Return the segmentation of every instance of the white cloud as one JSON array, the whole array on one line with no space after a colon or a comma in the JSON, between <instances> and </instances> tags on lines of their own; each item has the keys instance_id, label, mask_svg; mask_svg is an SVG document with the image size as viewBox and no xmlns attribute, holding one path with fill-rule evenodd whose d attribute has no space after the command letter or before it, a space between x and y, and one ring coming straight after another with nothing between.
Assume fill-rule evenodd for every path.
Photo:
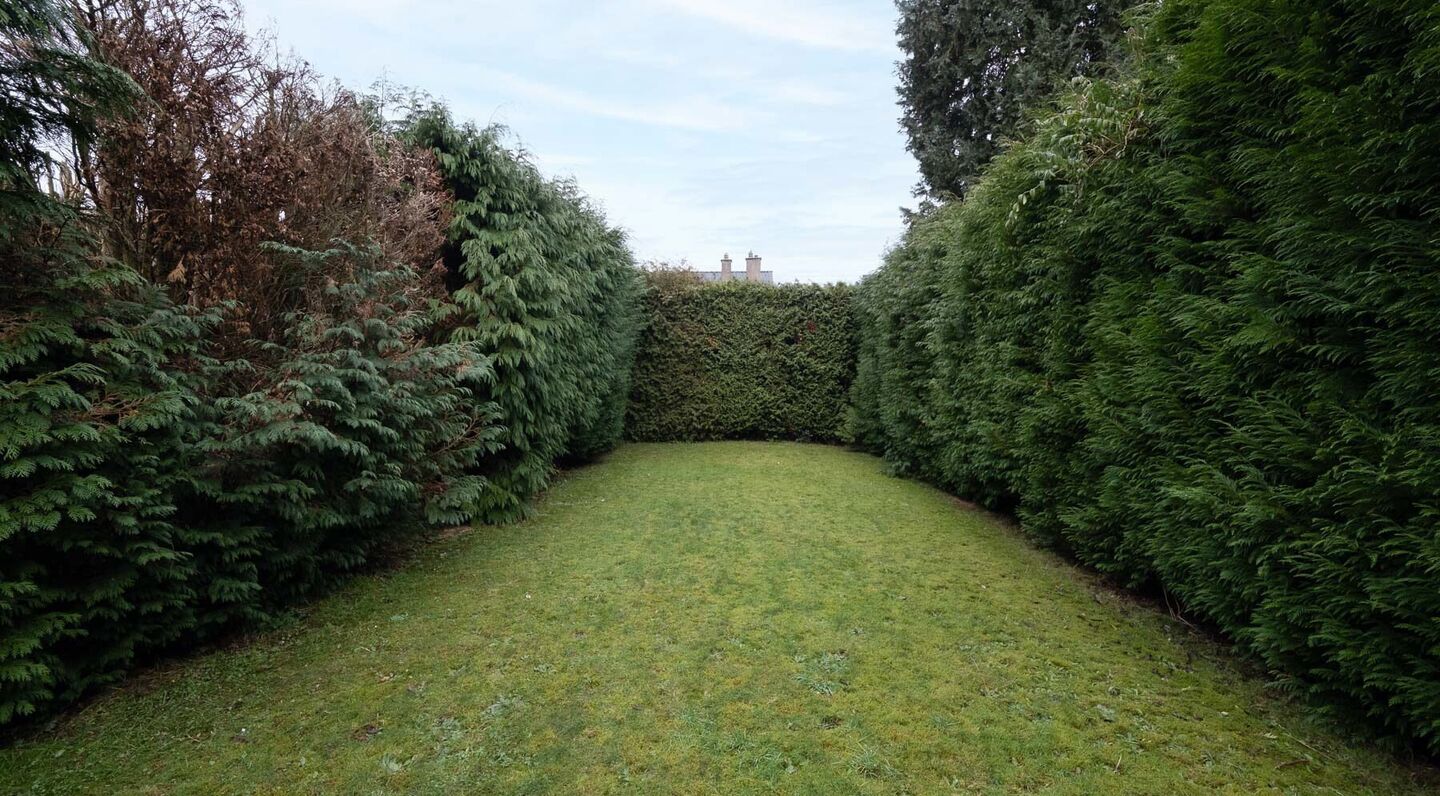
<instances>
[{"instance_id":1,"label":"white cloud","mask_svg":"<svg viewBox=\"0 0 1440 796\"><path fill-rule=\"evenodd\" d=\"M796 80L788 80L767 84L766 93L774 101L802 104L823 107L831 107L844 104L849 97L848 93L804 81Z\"/></svg>"},{"instance_id":2,"label":"white cloud","mask_svg":"<svg viewBox=\"0 0 1440 796\"><path fill-rule=\"evenodd\" d=\"M646 67L671 69L681 66L682 60L672 53L636 47L626 47L610 46L601 49L598 53L603 58L619 63Z\"/></svg>"},{"instance_id":3,"label":"white cloud","mask_svg":"<svg viewBox=\"0 0 1440 796\"><path fill-rule=\"evenodd\" d=\"M894 45L894 36L887 17L864 17L818 6L814 2L758 0L652 0L667 9L711 21L752 35L814 47L851 51L890 51Z\"/></svg>"},{"instance_id":4,"label":"white cloud","mask_svg":"<svg viewBox=\"0 0 1440 796\"><path fill-rule=\"evenodd\" d=\"M776 140L789 144L812 145L823 143L829 140L822 136L805 130L796 129L792 130L782 130L776 134Z\"/></svg>"},{"instance_id":5,"label":"white cloud","mask_svg":"<svg viewBox=\"0 0 1440 796\"><path fill-rule=\"evenodd\" d=\"M493 86L516 95L522 101L534 100L585 114L650 125L706 132L732 132L756 125L760 120L759 114L700 95L692 95L677 99L654 102L605 97L549 84L501 71L482 70L479 76Z\"/></svg>"},{"instance_id":6,"label":"white cloud","mask_svg":"<svg viewBox=\"0 0 1440 796\"><path fill-rule=\"evenodd\" d=\"M527 0L242 0L251 10L251 24L272 22L281 44L312 60L321 72L361 88L382 74L447 99L458 119L507 124L545 173L575 180L616 222L632 232L631 245L640 258L688 259L700 267L713 267L722 252L740 255L753 247L781 281L853 279L874 268L884 250L904 229L895 207L909 201L916 173L894 119L893 4L883 0ZM493 34L477 49L472 33L480 28Z\"/></svg>"},{"instance_id":7,"label":"white cloud","mask_svg":"<svg viewBox=\"0 0 1440 796\"><path fill-rule=\"evenodd\" d=\"M597 158L585 155L562 153L536 154L536 159L541 168L548 173L557 173L575 169L577 167L592 166L597 163Z\"/></svg>"}]
</instances>

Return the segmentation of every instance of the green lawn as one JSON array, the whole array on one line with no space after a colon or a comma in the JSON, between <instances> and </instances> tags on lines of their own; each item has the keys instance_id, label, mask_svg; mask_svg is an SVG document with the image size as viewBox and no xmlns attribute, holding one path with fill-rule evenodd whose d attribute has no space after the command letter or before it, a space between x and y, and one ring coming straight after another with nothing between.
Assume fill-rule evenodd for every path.
<instances>
[{"instance_id":1,"label":"green lawn","mask_svg":"<svg viewBox=\"0 0 1440 796\"><path fill-rule=\"evenodd\" d=\"M0 789L29 793L947 793L1416 793L1433 791L1440 779L1342 737L1280 698L1223 650L1153 609L1102 588L1082 572L1028 545L1014 530L925 486L884 476L877 459L832 448L791 444L628 445L600 464L570 474L549 492L534 520L514 526L481 528L432 544L398 572L359 579L288 627L237 647L145 673L42 734L0 751Z\"/></svg>"}]
</instances>

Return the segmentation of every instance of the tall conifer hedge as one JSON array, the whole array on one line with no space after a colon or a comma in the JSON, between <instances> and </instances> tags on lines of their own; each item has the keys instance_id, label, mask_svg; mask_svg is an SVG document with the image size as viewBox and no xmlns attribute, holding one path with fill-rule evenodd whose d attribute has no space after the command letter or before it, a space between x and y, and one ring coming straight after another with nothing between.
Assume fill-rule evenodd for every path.
<instances>
[{"instance_id":1,"label":"tall conifer hedge","mask_svg":"<svg viewBox=\"0 0 1440 796\"><path fill-rule=\"evenodd\" d=\"M1131 78L1084 84L996 162L968 199L921 221L856 296L862 329L855 434L900 468L997 507L1016 507L1028 529L1128 584L1156 584L1260 657L1289 688L1391 737L1440 751L1440 306L1440 15L1427 0L1180 0L1160 5L1139 43L1140 66Z\"/></svg>"},{"instance_id":2,"label":"tall conifer hedge","mask_svg":"<svg viewBox=\"0 0 1440 796\"><path fill-rule=\"evenodd\" d=\"M174 369L172 358L192 351L207 322L178 310L123 268L90 268L74 261L63 244L46 250L55 256L46 278L11 296L34 302L26 316L5 316L5 347L0 353L0 615L0 724L115 680L136 654L178 640L196 621L197 582L203 578L192 552L208 543L205 534L175 521L177 494L191 482L189 436L195 400L187 375Z\"/></svg>"},{"instance_id":3,"label":"tall conifer hedge","mask_svg":"<svg viewBox=\"0 0 1440 796\"><path fill-rule=\"evenodd\" d=\"M646 326L641 336L627 421L627 436L642 441L684 441L747 438L838 442L845 439L849 389L854 377L855 345L850 286L838 285L685 284L685 275L663 273L665 279L652 279L646 295Z\"/></svg>"},{"instance_id":4,"label":"tall conifer hedge","mask_svg":"<svg viewBox=\"0 0 1440 796\"><path fill-rule=\"evenodd\" d=\"M117 193L97 179L103 201L77 201L72 174L103 159L58 167L52 142L63 140L85 155L109 143L103 119L129 105L165 118L186 111L171 97L141 97L125 74L96 60L68 7L44 0L0 6L0 90L0 482L0 725L55 710L158 655L266 622L431 526L516 517L562 458L588 458L613 446L620 436L637 328L638 273L623 240L572 186L550 182L488 133L453 126L442 113L415 122L415 140L434 154L454 194L451 203L426 178L430 152L398 151L402 141L357 124L356 105L314 106L303 120L348 136L342 148L366 168L316 169L308 178L343 204L302 209L354 215L334 221L221 201L227 217L193 213L207 233L173 236L175 217L133 197L156 192L184 207L215 202L211 191L136 183ZM167 30L206 39L208 24L243 45L224 7L161 4L120 8L134 24L136 64L151 68L144 45L153 13L166 12ZM164 285L147 281L157 262L128 263L117 224L142 234L177 237L207 269L169 269ZM453 218L444 258L452 294L427 270L427 224ZM245 136L274 132L261 126L215 129L231 152L266 151ZM284 239L254 243L255 225L225 223L232 217L275 221ZM177 304L171 293L183 277L195 296L231 296L204 307ZM313 240L312 230L372 231L375 240ZM190 146L177 146L178 172L209 173ZM326 163L331 143L322 135L290 143ZM394 252L409 252L416 262L395 262ZM266 184L285 184L283 175L266 173Z\"/></svg>"},{"instance_id":5,"label":"tall conifer hedge","mask_svg":"<svg viewBox=\"0 0 1440 796\"><path fill-rule=\"evenodd\" d=\"M407 134L412 143L432 150L455 198L444 259L453 298L462 313L454 322L453 339L475 342L492 357L495 375L484 394L499 407L504 448L481 465L488 484L475 507L480 517L493 522L522 517L530 498L547 484L558 459L586 459L611 448L620 438L639 322L639 273L622 235L570 185L546 180L531 163L502 145L501 130L455 124L443 108L433 108L412 118Z\"/></svg>"}]
</instances>

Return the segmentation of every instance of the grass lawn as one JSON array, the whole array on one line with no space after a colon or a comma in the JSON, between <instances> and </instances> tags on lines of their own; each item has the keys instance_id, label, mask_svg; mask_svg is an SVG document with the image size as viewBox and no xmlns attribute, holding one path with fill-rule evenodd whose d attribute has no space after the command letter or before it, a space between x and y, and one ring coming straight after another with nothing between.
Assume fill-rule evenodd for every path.
<instances>
[{"instance_id":1,"label":"grass lawn","mask_svg":"<svg viewBox=\"0 0 1440 796\"><path fill-rule=\"evenodd\" d=\"M572 473L549 492L534 520L510 527L482 528L430 545L398 572L357 580L291 625L249 643L145 673L47 730L0 751L0 791L48 793L814 793L1422 793L1440 786L1433 771L1409 767L1341 736L1266 689L1226 652L1153 609L1102 588L1080 571L1031 546L998 521L918 484L886 477L875 458L831 448L791 444L627 445L603 463Z\"/></svg>"}]
</instances>

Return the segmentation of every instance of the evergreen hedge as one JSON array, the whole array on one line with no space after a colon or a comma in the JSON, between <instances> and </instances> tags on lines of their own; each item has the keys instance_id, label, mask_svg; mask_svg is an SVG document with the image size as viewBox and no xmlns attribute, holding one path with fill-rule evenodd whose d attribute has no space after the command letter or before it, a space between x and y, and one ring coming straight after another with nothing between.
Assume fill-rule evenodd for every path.
<instances>
[{"instance_id":1,"label":"evergreen hedge","mask_svg":"<svg viewBox=\"0 0 1440 796\"><path fill-rule=\"evenodd\" d=\"M207 322L180 311L122 267L88 268L72 260L63 244L29 247L56 255L45 278L12 295L33 308L26 316L8 316L0 363L0 623L0 724L115 680L137 653L175 641L197 622L193 606L201 573L191 551L206 545L206 534L174 521L177 495L191 479L188 441L195 398L185 374L171 367L171 358L192 351Z\"/></svg>"},{"instance_id":2,"label":"evergreen hedge","mask_svg":"<svg viewBox=\"0 0 1440 796\"><path fill-rule=\"evenodd\" d=\"M451 339L477 342L491 357L495 375L482 395L499 408L503 448L481 464L488 483L473 508L486 521L509 521L525 514L529 499L547 485L557 460L588 459L614 446L620 438L639 322L640 274L619 230L612 228L572 185L545 180L531 163L502 146L502 129L456 125L443 108L430 108L411 119L406 136L415 144L432 150L455 198L444 259L453 300L460 310Z\"/></svg>"},{"instance_id":3,"label":"evergreen hedge","mask_svg":"<svg viewBox=\"0 0 1440 796\"><path fill-rule=\"evenodd\" d=\"M305 312L291 315L283 341L265 346L274 365L260 372L246 360L212 364L201 373L196 460L197 492L181 503L181 518L224 542L220 554L205 562L209 593L239 606L216 617L263 620L277 609L311 596L372 559L377 549L400 541L427 526L469 523L487 484L476 471L501 448L497 408L480 397L495 374L488 354L474 342L431 343L427 338L436 321L425 297L414 294L414 273L405 267L378 263L378 250L341 246L321 253L290 249L283 253L303 261L352 258L356 266L352 280L326 286Z\"/></svg>"},{"instance_id":4,"label":"evergreen hedge","mask_svg":"<svg viewBox=\"0 0 1440 796\"><path fill-rule=\"evenodd\" d=\"M468 522L486 481L472 471L499 446L494 407L477 399L478 388L493 376L488 358L474 343L425 344L432 314L394 286L411 280L402 267L362 268L354 282L329 287L324 311L295 317L287 345L273 346L274 370L259 371L246 360L218 361L207 355L207 337L221 316L174 306L162 292L119 264L98 266L72 258L66 270L52 268L43 280L31 272L4 311L7 345L0 357L0 477L0 723L62 705L122 676L134 663L167 649L195 644L228 629L263 622L370 560L378 546L396 544L429 524ZM31 245L24 256L65 254Z\"/></svg>"},{"instance_id":5,"label":"evergreen hedge","mask_svg":"<svg viewBox=\"0 0 1440 796\"><path fill-rule=\"evenodd\" d=\"M1129 77L1080 84L1028 137L1001 156L968 199L921 220L857 294L862 353L855 390L857 438L909 472L996 507L1015 507L1028 530L1131 585L1157 585L1265 661L1284 685L1391 738L1440 752L1440 357L1440 149L1440 15L1428 0L1179 0L1159 5L1139 42L1139 65Z\"/></svg>"},{"instance_id":6,"label":"evergreen hedge","mask_svg":"<svg viewBox=\"0 0 1440 796\"><path fill-rule=\"evenodd\" d=\"M57 171L50 142L67 140L87 153L98 137L96 117L139 102L133 81L85 55L86 37L64 6L39 0L0 12L0 30L25 45L0 49L0 85L15 102L0 113L0 487L0 725L52 712L157 655L194 646L229 630L261 625L430 527L517 516L561 458L588 458L614 445L621 433L638 320L638 274L622 239L572 186L544 181L522 157L498 145L495 133L455 127L442 112L411 120L412 139L434 153L453 190L453 208L440 208L427 220L453 219L444 258L451 293L420 263L394 263L383 243L332 241L320 250L271 241L237 260L266 265L246 274L245 297L272 295L292 311L266 319L277 333L259 338L236 299L203 308L178 304L132 264L109 257L113 218L40 186ZM424 201L409 215L379 201L358 211L391 216L352 218L354 228L396 233L412 251L424 251L422 228L413 239L384 225L426 220ZM427 187L399 182L360 186L378 195ZM341 180L387 179L381 169L356 174L338 169ZM224 293L234 285L219 279L198 293ZM379 144L360 143L367 156L384 157Z\"/></svg>"},{"instance_id":7,"label":"evergreen hedge","mask_svg":"<svg viewBox=\"0 0 1440 796\"><path fill-rule=\"evenodd\" d=\"M844 285L766 285L738 282L702 285L671 279L652 279L646 295L647 324L640 338L626 427L629 438L645 441L669 441L747 438L839 442L845 439L848 393L854 374L854 324L851 305L852 289Z\"/></svg>"}]
</instances>

